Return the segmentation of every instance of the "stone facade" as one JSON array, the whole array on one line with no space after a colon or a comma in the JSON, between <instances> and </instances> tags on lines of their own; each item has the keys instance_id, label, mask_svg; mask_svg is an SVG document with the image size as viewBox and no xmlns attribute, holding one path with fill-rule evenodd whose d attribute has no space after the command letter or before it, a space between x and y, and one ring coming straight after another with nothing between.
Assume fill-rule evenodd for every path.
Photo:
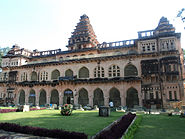
<instances>
[{"instance_id":1,"label":"stone facade","mask_svg":"<svg viewBox=\"0 0 185 139\"><path fill-rule=\"evenodd\" d=\"M166 18L162 17L156 29L152 30L138 32L138 37L137 39L114 42L108 43L104 42L101 44L97 41L96 37L87 15L82 15L80 20L70 38L67 46L68 50L66 51L61 51L61 49L45 51L40 51L36 50L30 51L15 45L11 49L6 56L3 57L2 64L2 68L3 70L0 77L0 103L11 102L15 104L28 104L44 106L47 104L54 104L61 105L67 103L84 106L88 105L92 106L96 105L101 106L107 106L111 100L115 106L126 106L132 108L136 105L140 106L144 106L149 108L154 105L158 108L167 107L170 102L180 101L184 100L183 75L184 68L183 65L183 54L180 41L181 34L175 32L175 28L169 22Z\"/></svg>"}]
</instances>

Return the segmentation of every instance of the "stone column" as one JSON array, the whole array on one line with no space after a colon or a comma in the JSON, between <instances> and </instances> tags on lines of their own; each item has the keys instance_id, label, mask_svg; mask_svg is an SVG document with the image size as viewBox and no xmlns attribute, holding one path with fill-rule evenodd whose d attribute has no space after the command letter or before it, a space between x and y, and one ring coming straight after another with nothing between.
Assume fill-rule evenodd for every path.
<instances>
[{"instance_id":1,"label":"stone column","mask_svg":"<svg viewBox=\"0 0 185 139\"><path fill-rule=\"evenodd\" d=\"M105 106L109 106L109 93L107 88L103 88L104 98L104 104Z\"/></svg>"},{"instance_id":2,"label":"stone column","mask_svg":"<svg viewBox=\"0 0 185 139\"><path fill-rule=\"evenodd\" d=\"M46 104L50 104L50 98L51 98L48 94L46 97L47 101L46 99Z\"/></svg>"},{"instance_id":3,"label":"stone column","mask_svg":"<svg viewBox=\"0 0 185 139\"><path fill-rule=\"evenodd\" d=\"M74 89L73 93L74 99L74 105L78 105L78 97L79 95L77 89Z\"/></svg>"},{"instance_id":4,"label":"stone column","mask_svg":"<svg viewBox=\"0 0 185 139\"><path fill-rule=\"evenodd\" d=\"M125 106L126 105L126 101L124 95L119 96L121 97L121 106Z\"/></svg>"},{"instance_id":5,"label":"stone column","mask_svg":"<svg viewBox=\"0 0 185 139\"><path fill-rule=\"evenodd\" d=\"M63 105L63 93L61 92L59 92L59 105Z\"/></svg>"},{"instance_id":6,"label":"stone column","mask_svg":"<svg viewBox=\"0 0 185 139\"><path fill-rule=\"evenodd\" d=\"M88 98L89 98L89 105L93 107L93 98L91 94Z\"/></svg>"},{"instance_id":7,"label":"stone column","mask_svg":"<svg viewBox=\"0 0 185 139\"><path fill-rule=\"evenodd\" d=\"M36 106L39 106L39 92L36 92L35 97L35 102Z\"/></svg>"},{"instance_id":8,"label":"stone column","mask_svg":"<svg viewBox=\"0 0 185 139\"><path fill-rule=\"evenodd\" d=\"M122 91L120 89L121 93L120 95L121 99L121 106L126 106L126 90L124 85Z\"/></svg>"},{"instance_id":9,"label":"stone column","mask_svg":"<svg viewBox=\"0 0 185 139\"><path fill-rule=\"evenodd\" d=\"M91 88L88 93L89 103L89 105L93 107L93 90Z\"/></svg>"},{"instance_id":10,"label":"stone column","mask_svg":"<svg viewBox=\"0 0 185 139\"><path fill-rule=\"evenodd\" d=\"M109 96L104 96L104 104L105 106L109 106Z\"/></svg>"},{"instance_id":11,"label":"stone column","mask_svg":"<svg viewBox=\"0 0 185 139\"><path fill-rule=\"evenodd\" d=\"M29 102L29 94L28 90L26 90L25 95L25 104L27 105Z\"/></svg>"}]
</instances>

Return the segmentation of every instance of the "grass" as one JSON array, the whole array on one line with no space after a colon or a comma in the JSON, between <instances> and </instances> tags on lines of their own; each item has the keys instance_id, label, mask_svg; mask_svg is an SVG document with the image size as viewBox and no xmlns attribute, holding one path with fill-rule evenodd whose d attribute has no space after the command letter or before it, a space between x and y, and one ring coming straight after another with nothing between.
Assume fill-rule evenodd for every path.
<instances>
[{"instance_id":1,"label":"grass","mask_svg":"<svg viewBox=\"0 0 185 139\"><path fill-rule=\"evenodd\" d=\"M4 113L0 114L0 122L4 122L15 123L22 125L26 125L30 126L46 128L51 129L62 129L67 131L71 131L82 132L88 135L89 136L91 136L95 134L114 121L121 117L125 113L121 112L111 112L111 115L108 117L99 117L98 115L98 111L73 111L73 114L70 116L61 116L59 110L40 110L40 111L20 112Z\"/></svg>"},{"instance_id":2,"label":"grass","mask_svg":"<svg viewBox=\"0 0 185 139\"><path fill-rule=\"evenodd\" d=\"M139 127L134 136L134 139L185 139L185 118L180 118L180 116L176 116L158 115L143 115L143 118L141 123Z\"/></svg>"}]
</instances>

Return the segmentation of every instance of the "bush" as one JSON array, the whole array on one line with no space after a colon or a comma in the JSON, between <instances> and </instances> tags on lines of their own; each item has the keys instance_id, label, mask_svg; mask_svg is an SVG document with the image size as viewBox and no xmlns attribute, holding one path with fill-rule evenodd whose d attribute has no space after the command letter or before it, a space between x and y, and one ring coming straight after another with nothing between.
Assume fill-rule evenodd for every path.
<instances>
[{"instance_id":1,"label":"bush","mask_svg":"<svg viewBox=\"0 0 185 139\"><path fill-rule=\"evenodd\" d=\"M1 129L6 131L15 132L26 134L31 134L37 136L47 137L66 139L87 139L87 135L83 133L74 132L70 132L58 129L50 129L35 127L25 126L21 126L17 124L11 123L0 123L0 129Z\"/></svg>"},{"instance_id":2,"label":"bush","mask_svg":"<svg viewBox=\"0 0 185 139\"><path fill-rule=\"evenodd\" d=\"M72 113L72 106L70 104L66 104L62 106L61 109L61 115L66 116L70 116Z\"/></svg>"}]
</instances>

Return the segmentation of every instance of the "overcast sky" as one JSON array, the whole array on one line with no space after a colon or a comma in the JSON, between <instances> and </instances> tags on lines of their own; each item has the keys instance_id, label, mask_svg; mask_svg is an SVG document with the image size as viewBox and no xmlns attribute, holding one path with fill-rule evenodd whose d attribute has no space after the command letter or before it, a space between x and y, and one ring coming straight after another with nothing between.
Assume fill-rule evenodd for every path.
<instances>
[{"instance_id":1,"label":"overcast sky","mask_svg":"<svg viewBox=\"0 0 185 139\"><path fill-rule=\"evenodd\" d=\"M62 50L66 50L66 46L71 35L76 26L79 21L81 15L86 14L89 16L91 24L92 25L98 40L100 43L105 42L122 41L120 40L137 39L137 31L150 30L156 28L161 17L163 16L167 17L170 22L175 26L177 32L181 32L182 47L185 48L185 31L183 27L185 26L181 21L175 18L179 10L185 7L185 2L182 0L169 1L169 0L122 0L53 0L0 0L0 47L5 47L7 46L12 47L12 45L17 44L22 48L26 48L31 50L36 49L40 51L45 50L49 50L61 48Z\"/></svg>"}]
</instances>

